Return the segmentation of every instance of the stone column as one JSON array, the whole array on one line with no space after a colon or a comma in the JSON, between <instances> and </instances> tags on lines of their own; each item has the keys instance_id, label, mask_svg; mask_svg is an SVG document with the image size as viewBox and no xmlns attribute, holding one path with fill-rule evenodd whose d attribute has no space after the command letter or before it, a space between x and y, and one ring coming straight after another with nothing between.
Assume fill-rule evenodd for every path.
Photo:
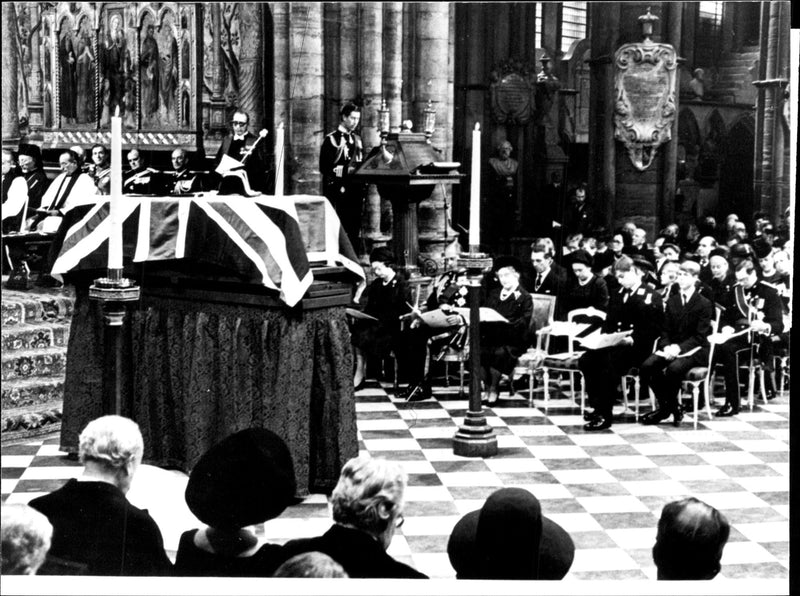
<instances>
[{"instance_id":1,"label":"stone column","mask_svg":"<svg viewBox=\"0 0 800 596\"><path fill-rule=\"evenodd\" d=\"M222 4L214 2L209 5L211 13L213 43L211 55L212 61L210 66L212 73L212 77L211 100L223 100L224 88L224 62L221 42L222 28Z\"/></svg>"},{"instance_id":2,"label":"stone column","mask_svg":"<svg viewBox=\"0 0 800 596\"><path fill-rule=\"evenodd\" d=\"M239 4L239 28L240 42L239 65L239 95L238 100L239 108L249 114L252 128L257 132L263 127L264 115L263 81L264 77L263 68L263 48L262 5L257 3L244 2Z\"/></svg>"},{"instance_id":3,"label":"stone column","mask_svg":"<svg viewBox=\"0 0 800 596\"><path fill-rule=\"evenodd\" d=\"M449 8L447 3L420 3L415 6L414 28L416 34L413 119L416 132L424 129L424 113L428 100L432 100L436 115L435 131L430 141L434 148L443 150L438 159L445 161L447 141L446 131L452 125L448 119L448 73L452 72L448 61L449 39ZM446 215L451 193L447 186L437 185L430 198L421 202L418 208L420 260L431 260L438 263L442 259L446 238L450 235ZM426 272L423 266L422 273Z\"/></svg>"},{"instance_id":4,"label":"stone column","mask_svg":"<svg viewBox=\"0 0 800 596\"><path fill-rule=\"evenodd\" d=\"M591 39L591 76L589 110L589 166L588 179L590 199L594 201L597 212L603 214L608 226L612 228L615 206L616 184L615 174L616 150L614 138L613 111L614 102L613 55L616 48L619 31L620 12L619 5L615 3L608 4L590 3L588 8L591 12L590 20L593 24Z\"/></svg>"},{"instance_id":5,"label":"stone column","mask_svg":"<svg viewBox=\"0 0 800 596\"><path fill-rule=\"evenodd\" d=\"M210 10L212 35L212 49L208 66L211 72L211 84L209 122L209 131L218 138L222 137L228 129L228 125L226 121L226 113L224 93L225 89L225 72L223 51L221 42L222 38L222 3L211 2L203 10Z\"/></svg>"},{"instance_id":6,"label":"stone column","mask_svg":"<svg viewBox=\"0 0 800 596\"><path fill-rule=\"evenodd\" d=\"M383 9L379 3L362 3L360 13L360 37L361 72L360 76L363 104L361 115L361 132L365 156L374 147L380 143L380 126L378 110L381 106L383 73ZM362 232L364 237L373 240L380 237L381 209L381 200L375 185L369 184L362 219Z\"/></svg>"},{"instance_id":7,"label":"stone column","mask_svg":"<svg viewBox=\"0 0 800 596\"><path fill-rule=\"evenodd\" d=\"M402 93L404 81L403 74L404 63L403 56L404 20L403 16L404 8L404 2L388 2L383 4L383 94L390 112L390 125L399 129L403 119L403 106ZM387 241L391 239L390 232L392 228L392 210L389 200L381 200L380 208L381 214L381 219L379 227L380 236L376 236L374 240Z\"/></svg>"},{"instance_id":8,"label":"stone column","mask_svg":"<svg viewBox=\"0 0 800 596\"><path fill-rule=\"evenodd\" d=\"M29 126L33 129L37 129L41 127L43 123L43 116L42 118L43 107L41 57L41 37L39 33L41 25L40 21L41 17L39 3L31 3L30 8L31 22L33 29L30 42L31 46L31 73L29 81Z\"/></svg>"},{"instance_id":9,"label":"stone column","mask_svg":"<svg viewBox=\"0 0 800 596\"><path fill-rule=\"evenodd\" d=\"M388 2L383 4L383 97L387 102L387 106L390 111L390 122L393 127L399 127L402 120L402 101L401 97L402 77L402 47L403 35L402 2Z\"/></svg>"},{"instance_id":10,"label":"stone column","mask_svg":"<svg viewBox=\"0 0 800 596\"><path fill-rule=\"evenodd\" d=\"M297 168L295 164L296 159L291 142L291 124L289 120L289 107L291 72L290 66L289 3L283 2L269 4L272 11L273 27L273 53L274 57L273 74L274 78L273 85L274 96L273 121L276 127L283 121L287 136L285 140L285 194L295 194L293 173Z\"/></svg>"},{"instance_id":11,"label":"stone column","mask_svg":"<svg viewBox=\"0 0 800 596\"><path fill-rule=\"evenodd\" d=\"M335 128L338 124L339 118L339 111L345 102L355 100L359 92L358 86L359 48L359 9L356 3L349 2L340 4L340 19L339 31L340 35L339 62L339 91L335 107L336 119L331 128Z\"/></svg>"},{"instance_id":12,"label":"stone column","mask_svg":"<svg viewBox=\"0 0 800 596\"><path fill-rule=\"evenodd\" d=\"M676 70L675 109L675 116L671 129L671 141L659 147L664 162L661 201L657 211L658 220L649 238L655 238L655 233L666 225L675 221L675 197L677 182L677 169L678 129L680 106L680 67ZM666 2L661 4L663 17L662 22L664 26L662 37L665 43L672 45L677 53L681 46L681 37L683 8L682 3L674 3Z\"/></svg>"},{"instance_id":13,"label":"stone column","mask_svg":"<svg viewBox=\"0 0 800 596\"><path fill-rule=\"evenodd\" d=\"M17 148L20 140L20 133L18 111L18 80L16 15L14 4L8 2L2 4L2 67L3 71L2 82L2 147Z\"/></svg>"},{"instance_id":14,"label":"stone column","mask_svg":"<svg viewBox=\"0 0 800 596\"><path fill-rule=\"evenodd\" d=\"M320 127L323 115L323 94L324 88L322 35L323 29L322 4L314 2L294 2L289 4L289 59L290 85L288 101L289 111L287 122L288 130L288 142L291 146L292 159L290 192L297 194L321 194L321 177L318 167L319 150L324 134Z\"/></svg>"},{"instance_id":15,"label":"stone column","mask_svg":"<svg viewBox=\"0 0 800 596\"><path fill-rule=\"evenodd\" d=\"M779 80L780 46L781 13L784 2L771 2L770 6L768 26L766 54L766 80L759 81L759 86L763 87L764 91L759 97L763 97L763 126L761 170L761 182L760 194L754 207L763 210L777 211L779 216L780 208L772 209L773 205L781 205L776 196L776 166L775 161L782 158L781 152L776 146L776 127L780 124L775 112L781 104L777 99L777 94L783 91Z\"/></svg>"}]
</instances>

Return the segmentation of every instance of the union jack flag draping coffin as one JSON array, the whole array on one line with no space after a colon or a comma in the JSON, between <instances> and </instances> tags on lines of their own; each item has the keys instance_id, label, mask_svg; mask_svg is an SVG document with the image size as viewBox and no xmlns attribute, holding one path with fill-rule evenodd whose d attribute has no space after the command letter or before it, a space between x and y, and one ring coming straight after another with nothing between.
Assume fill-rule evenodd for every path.
<instances>
[{"instance_id":1,"label":"union jack flag draping coffin","mask_svg":"<svg viewBox=\"0 0 800 596\"><path fill-rule=\"evenodd\" d=\"M281 298L289 307L297 304L311 285L314 276L309 261L323 261L328 265L339 265L363 279L364 272L332 206L324 197L300 195L277 198L264 195L248 197L206 193L202 195L174 197L150 197L126 195L122 203L124 256L135 262L149 262L189 259L200 265L207 264L230 270L242 277L279 292ZM64 237L51 274L58 275L74 270L103 268L107 265L108 243L111 232L110 205L108 197L98 197L98 203L77 207L66 214ZM299 225L295 201L299 204L314 202L321 205L324 216L324 250L309 250Z\"/></svg>"}]
</instances>

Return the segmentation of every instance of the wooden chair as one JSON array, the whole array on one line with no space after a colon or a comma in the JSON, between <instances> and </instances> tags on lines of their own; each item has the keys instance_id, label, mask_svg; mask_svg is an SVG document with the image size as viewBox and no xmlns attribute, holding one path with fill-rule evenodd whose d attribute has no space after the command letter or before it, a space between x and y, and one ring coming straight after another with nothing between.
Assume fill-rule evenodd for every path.
<instances>
[{"instance_id":1,"label":"wooden chair","mask_svg":"<svg viewBox=\"0 0 800 596\"><path fill-rule=\"evenodd\" d=\"M545 404L546 408L549 400L549 371L560 372L565 372L569 374L571 395L574 399L575 391L574 382L575 374L581 375L581 393L580 402L581 414L585 408L585 381L578 365L578 360L584 352L577 349L576 333L572 330L567 333L567 352L547 355L542 364L543 386ZM569 312L567 318L567 323L574 323L575 317L586 317L603 321L606 317L606 313L597 309L591 307L580 309L576 309ZM546 331L549 336L552 330Z\"/></svg>"},{"instance_id":2,"label":"wooden chair","mask_svg":"<svg viewBox=\"0 0 800 596\"><path fill-rule=\"evenodd\" d=\"M529 337L536 337L535 346L530 348L527 353L521 356L513 370L509 387L509 393L513 392L513 381L524 375L529 375L529 404L533 406L533 395L534 375L540 368L541 359L536 354L546 354L549 347L549 335L541 331L551 325L554 319L556 296L536 293L531 293L533 308L529 329Z\"/></svg>"}]
</instances>

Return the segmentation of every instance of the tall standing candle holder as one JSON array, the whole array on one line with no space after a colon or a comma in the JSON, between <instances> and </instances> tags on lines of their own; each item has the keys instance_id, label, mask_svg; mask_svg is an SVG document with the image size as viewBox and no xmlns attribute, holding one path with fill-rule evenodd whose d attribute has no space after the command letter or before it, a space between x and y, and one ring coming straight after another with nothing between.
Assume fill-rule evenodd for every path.
<instances>
[{"instance_id":1,"label":"tall standing candle holder","mask_svg":"<svg viewBox=\"0 0 800 596\"><path fill-rule=\"evenodd\" d=\"M103 411L107 414L122 415L122 329L124 324L126 312L126 303L140 300L140 288L133 280L123 277L121 269L108 269L106 277L96 279L89 289L89 298L101 302L103 312L104 330L104 341L106 361L103 392L104 398Z\"/></svg>"},{"instance_id":2,"label":"tall standing candle holder","mask_svg":"<svg viewBox=\"0 0 800 596\"><path fill-rule=\"evenodd\" d=\"M453 448L454 454L467 457L490 457L498 453L497 438L492 427L488 425L481 400L480 355L480 288L484 272L492 267L492 258L487 254L478 252L478 246L470 246L470 252L459 254L458 267L467 269L468 291L470 309L469 330L470 368L469 407L464 419L453 439Z\"/></svg>"}]
</instances>

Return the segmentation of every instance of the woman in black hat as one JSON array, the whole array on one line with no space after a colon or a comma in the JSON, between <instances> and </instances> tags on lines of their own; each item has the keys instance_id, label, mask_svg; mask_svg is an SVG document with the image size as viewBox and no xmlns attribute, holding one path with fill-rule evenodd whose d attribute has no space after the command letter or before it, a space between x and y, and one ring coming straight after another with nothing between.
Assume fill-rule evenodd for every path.
<instances>
[{"instance_id":1,"label":"woman in black hat","mask_svg":"<svg viewBox=\"0 0 800 596\"><path fill-rule=\"evenodd\" d=\"M603 311L607 310L609 299L609 292L605 280L595 275L592 269L594 258L583 248L570 253L572 271L574 275L570 279L566 296L567 306L567 312L580 308L586 308L591 307Z\"/></svg>"},{"instance_id":2,"label":"woman in black hat","mask_svg":"<svg viewBox=\"0 0 800 596\"><path fill-rule=\"evenodd\" d=\"M502 287L491 291L484 306L495 310L506 319L508 323L481 323L481 357L482 377L486 384L486 400L490 405L498 400L498 384L502 374L510 375L519 357L526 350L528 338L528 330L533 310L532 299L529 293L519 283L522 264L515 256L500 256L495 261L495 274Z\"/></svg>"},{"instance_id":3,"label":"woman in black hat","mask_svg":"<svg viewBox=\"0 0 800 596\"><path fill-rule=\"evenodd\" d=\"M400 316L411 311L410 302L411 296L408 284L396 271L396 260L392 251L384 246L373 250L370 255L370 264L375 278L366 290L367 300L364 312L378 321L359 319L355 320L351 328L352 342L356 352L356 369L353 384L357 390L362 386L366 376L366 362L367 354L385 357L392 350L397 348L401 329ZM406 374L401 363L400 371Z\"/></svg>"},{"instance_id":4,"label":"woman in black hat","mask_svg":"<svg viewBox=\"0 0 800 596\"><path fill-rule=\"evenodd\" d=\"M291 455L284 441L274 433L265 429L251 428L233 434L214 446L204 454L192 471L186 489L185 498L190 511L208 527L187 531L181 535L175 565L176 574L186 576L206 576L269 577L284 559L279 544L261 544L258 538L248 527L278 517L287 506L295 503L296 483Z\"/></svg>"},{"instance_id":5,"label":"woman in black hat","mask_svg":"<svg viewBox=\"0 0 800 596\"><path fill-rule=\"evenodd\" d=\"M541 506L537 498L528 491L520 488L504 488L496 491L488 498L481 509L467 514L458 521L450 536L447 548L449 559L459 579L561 580L568 572L574 559L575 546L568 533L559 525L542 515Z\"/></svg>"}]
</instances>

